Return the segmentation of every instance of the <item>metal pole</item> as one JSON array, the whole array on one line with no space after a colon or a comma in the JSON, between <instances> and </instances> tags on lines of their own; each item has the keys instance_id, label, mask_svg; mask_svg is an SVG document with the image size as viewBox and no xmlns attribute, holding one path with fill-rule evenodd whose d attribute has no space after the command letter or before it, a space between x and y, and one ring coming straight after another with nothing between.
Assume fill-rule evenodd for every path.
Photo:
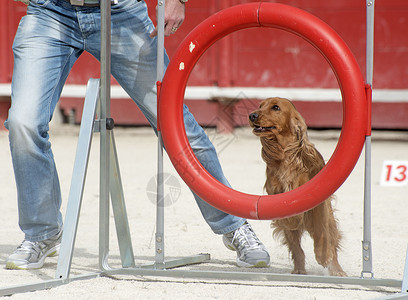
<instances>
[{"instance_id":1,"label":"metal pole","mask_svg":"<svg viewBox=\"0 0 408 300\"><path fill-rule=\"evenodd\" d=\"M371 136L371 132L365 137L365 171L364 194L364 229L362 247L363 268L361 274L362 278L366 272L373 277L372 264L371 226ZM366 10L367 8L366 17L366 84L372 87L373 75L373 59L374 37L374 12L375 0L366 0ZM371 112L370 110L368 117L371 124ZM371 103L368 104L371 108Z\"/></svg>"},{"instance_id":2,"label":"metal pole","mask_svg":"<svg viewBox=\"0 0 408 300\"><path fill-rule=\"evenodd\" d=\"M111 51L111 0L100 0L101 18L101 77L100 106L100 187L100 205L99 228L99 265L102 270L109 269L108 264L109 242L109 187L110 180L109 176L110 172L110 130L107 130L107 119L110 119L110 87L111 65L110 57Z\"/></svg>"},{"instance_id":3,"label":"metal pole","mask_svg":"<svg viewBox=\"0 0 408 300\"><path fill-rule=\"evenodd\" d=\"M90 78L88 82L82 115L81 123L71 182L64 224L64 229L56 272L56 279L67 279L69 276L73 254L83 195L87 170L89 159L93 131L97 104L98 100L100 83L99 79L94 79Z\"/></svg>"},{"instance_id":4,"label":"metal pole","mask_svg":"<svg viewBox=\"0 0 408 300\"><path fill-rule=\"evenodd\" d=\"M165 265L164 260L164 190L163 167L163 149L162 138L160 128L160 124L157 124L158 144L158 156L157 179L157 192L156 215L156 219L155 252L155 267L159 269L164 269ZM157 74L158 90L164 75L164 22L165 4L165 0L158 0L157 19L157 28L158 32L157 39ZM158 91L157 90L159 96L159 89Z\"/></svg>"},{"instance_id":5,"label":"metal pole","mask_svg":"<svg viewBox=\"0 0 408 300\"><path fill-rule=\"evenodd\" d=\"M367 5L366 34L366 83L372 86L373 78L373 68L374 46L374 16L375 0L365 0L367 1Z\"/></svg>"},{"instance_id":6,"label":"metal pole","mask_svg":"<svg viewBox=\"0 0 408 300\"><path fill-rule=\"evenodd\" d=\"M405 264L403 277L402 284L402 288L401 292L407 294L408 292L408 248L407 248Z\"/></svg>"}]
</instances>

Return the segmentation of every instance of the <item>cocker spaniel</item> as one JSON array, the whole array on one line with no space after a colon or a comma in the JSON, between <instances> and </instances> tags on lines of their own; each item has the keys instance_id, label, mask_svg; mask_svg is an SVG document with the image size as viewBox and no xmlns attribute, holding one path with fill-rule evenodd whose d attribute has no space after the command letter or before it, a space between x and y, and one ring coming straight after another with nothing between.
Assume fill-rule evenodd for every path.
<instances>
[{"instance_id":1,"label":"cocker spaniel","mask_svg":"<svg viewBox=\"0 0 408 300\"><path fill-rule=\"evenodd\" d=\"M258 109L249 114L249 123L255 135L259 137L262 147L262 157L266 164L266 177L265 188L267 193L271 195L286 192L301 186L317 174L325 165L323 157L309 140L307 134L307 127L303 118L296 109L292 102L286 99L276 97L267 99L261 102ZM341 234L338 229L331 202L334 196L331 196L316 207L303 213L288 218L273 220L270 226L274 228L274 237L281 237L283 244L287 246L292 256L294 265L293 274L306 274L305 263L305 255L301 245L301 239L306 230L314 240L314 251L317 262L324 267L328 268L330 275L337 276L347 276L338 262L338 251L340 247Z\"/></svg>"}]
</instances>

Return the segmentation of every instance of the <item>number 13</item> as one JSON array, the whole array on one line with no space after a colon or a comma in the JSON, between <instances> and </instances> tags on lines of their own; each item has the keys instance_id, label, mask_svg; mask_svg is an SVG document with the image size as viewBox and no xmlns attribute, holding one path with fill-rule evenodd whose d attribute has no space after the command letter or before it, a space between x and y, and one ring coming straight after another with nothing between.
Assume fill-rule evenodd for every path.
<instances>
[{"instance_id":1,"label":"number 13","mask_svg":"<svg viewBox=\"0 0 408 300\"><path fill-rule=\"evenodd\" d=\"M384 167L386 167L386 179L385 177L386 182L394 181L397 182L401 183L406 180L407 180L407 169L408 171L407 165L401 164L388 164Z\"/></svg>"}]
</instances>

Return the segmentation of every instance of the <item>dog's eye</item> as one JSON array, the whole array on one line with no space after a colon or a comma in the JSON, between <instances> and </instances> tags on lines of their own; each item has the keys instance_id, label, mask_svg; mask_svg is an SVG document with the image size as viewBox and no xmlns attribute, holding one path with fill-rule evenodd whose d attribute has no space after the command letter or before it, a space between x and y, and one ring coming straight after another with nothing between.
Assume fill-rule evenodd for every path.
<instances>
[{"instance_id":1,"label":"dog's eye","mask_svg":"<svg viewBox=\"0 0 408 300\"><path fill-rule=\"evenodd\" d=\"M271 107L271 110L278 111L280 110L280 107L277 105L275 105Z\"/></svg>"}]
</instances>

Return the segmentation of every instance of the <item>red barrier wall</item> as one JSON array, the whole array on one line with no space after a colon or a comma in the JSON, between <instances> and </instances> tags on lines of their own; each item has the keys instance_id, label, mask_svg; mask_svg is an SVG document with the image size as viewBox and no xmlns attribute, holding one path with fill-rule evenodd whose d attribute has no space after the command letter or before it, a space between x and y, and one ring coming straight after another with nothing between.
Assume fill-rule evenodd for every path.
<instances>
[{"instance_id":1,"label":"red barrier wall","mask_svg":"<svg viewBox=\"0 0 408 300\"><path fill-rule=\"evenodd\" d=\"M218 42L207 51L197 64L191 76L187 86L200 87L241 88L241 92L224 93L224 88L217 94L204 93L201 99L194 93L187 93L189 106L203 126L223 125L227 129L246 124L246 118L242 118L242 105L237 107L237 102L231 103L235 98L262 99L266 94L259 90L253 95L248 93L248 88L280 88L277 93L269 96L283 96L292 95L291 91L307 87L307 97L292 97L310 127L339 127L342 120L341 105L336 97L330 94L327 99L320 99L319 95L325 91L334 91L338 86L330 67L316 50L300 38L279 30L278 29L248 29L234 33ZM375 31L373 128L408 128L408 37L405 33L408 22L408 2L404 0L376 1L375 14ZM356 57L363 74L365 74L365 20L366 12L365 1L346 0L332 1L312 0L306 1L296 0L268 1L278 2L298 7L315 15L330 25L345 41ZM0 1L0 101L7 101L12 72L12 40L20 18L25 14L26 7L22 3L9 0ZM207 17L222 9L238 4L258 1L218 0L188 1L185 22L175 35L166 39L166 48L170 58L185 35ZM71 85L85 85L89 77L99 77L99 63L85 52L75 65L67 81L67 96L62 98L60 107L66 115L75 110L74 119L79 122L81 115L82 98L74 97L69 93ZM117 124L148 124L145 119L127 97L113 95L112 104L112 113ZM147 0L151 17L154 19L156 0ZM6 117L7 111L4 104L0 107L0 122ZM223 120L220 114L208 113L216 111L230 115L229 120ZM376 95L376 90L382 90L380 94ZM316 92L316 99L312 99Z\"/></svg>"}]
</instances>

